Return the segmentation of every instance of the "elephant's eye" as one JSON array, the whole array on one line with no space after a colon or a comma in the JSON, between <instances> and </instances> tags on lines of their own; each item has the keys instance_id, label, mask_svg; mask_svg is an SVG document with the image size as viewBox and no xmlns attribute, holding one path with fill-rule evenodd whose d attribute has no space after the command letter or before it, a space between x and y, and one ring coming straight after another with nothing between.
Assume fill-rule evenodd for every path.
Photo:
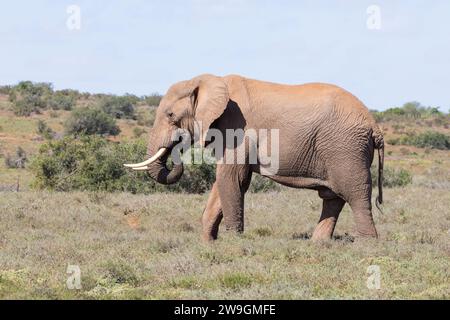
<instances>
[{"instance_id":1,"label":"elephant's eye","mask_svg":"<svg viewBox=\"0 0 450 320\"><path fill-rule=\"evenodd\" d=\"M169 122L173 123L171 124L175 124L177 123L177 119L175 114L173 112L169 112L168 111L167 116L169 120Z\"/></svg>"}]
</instances>

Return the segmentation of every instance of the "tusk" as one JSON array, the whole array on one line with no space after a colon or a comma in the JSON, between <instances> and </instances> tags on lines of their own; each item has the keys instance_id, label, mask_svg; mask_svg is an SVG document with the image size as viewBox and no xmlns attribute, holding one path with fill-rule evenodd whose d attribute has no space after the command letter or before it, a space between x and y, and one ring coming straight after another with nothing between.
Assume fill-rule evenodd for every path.
<instances>
[{"instance_id":1,"label":"tusk","mask_svg":"<svg viewBox=\"0 0 450 320\"><path fill-rule=\"evenodd\" d=\"M140 167L132 168L132 170L139 171L144 171L149 169L149 167L147 166L142 166L144 167Z\"/></svg>"},{"instance_id":2,"label":"tusk","mask_svg":"<svg viewBox=\"0 0 450 320\"><path fill-rule=\"evenodd\" d=\"M149 159L140 163L132 164L124 164L125 167L134 168L140 168L148 165L160 158L160 157L164 155L167 150L167 148L160 148L157 153Z\"/></svg>"}]
</instances>

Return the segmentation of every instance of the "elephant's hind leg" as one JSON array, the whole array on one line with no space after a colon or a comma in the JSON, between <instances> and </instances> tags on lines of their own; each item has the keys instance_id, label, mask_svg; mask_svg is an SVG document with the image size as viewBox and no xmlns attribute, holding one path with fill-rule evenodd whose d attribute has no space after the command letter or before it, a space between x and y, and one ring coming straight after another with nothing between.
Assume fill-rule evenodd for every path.
<instances>
[{"instance_id":1,"label":"elephant's hind leg","mask_svg":"<svg viewBox=\"0 0 450 320\"><path fill-rule=\"evenodd\" d=\"M371 208L370 195L367 200L367 198L351 200L349 203L353 212L356 228L357 235L360 237L369 237L378 238L377 230L376 229L373 218Z\"/></svg>"},{"instance_id":2,"label":"elephant's hind leg","mask_svg":"<svg viewBox=\"0 0 450 320\"><path fill-rule=\"evenodd\" d=\"M323 204L321 216L319 222L314 231L312 236L312 240L315 241L326 240L331 239L340 213L342 209L345 204L344 200L338 197L329 190L324 191L319 191L319 195L323 200Z\"/></svg>"},{"instance_id":3,"label":"elephant's hind leg","mask_svg":"<svg viewBox=\"0 0 450 320\"><path fill-rule=\"evenodd\" d=\"M219 195L217 186L218 185L214 184L208 199L207 204L203 212L202 221L202 226L203 230L202 235L202 239L205 241L211 241L217 239L219 228L220 223L223 217Z\"/></svg>"}]
</instances>

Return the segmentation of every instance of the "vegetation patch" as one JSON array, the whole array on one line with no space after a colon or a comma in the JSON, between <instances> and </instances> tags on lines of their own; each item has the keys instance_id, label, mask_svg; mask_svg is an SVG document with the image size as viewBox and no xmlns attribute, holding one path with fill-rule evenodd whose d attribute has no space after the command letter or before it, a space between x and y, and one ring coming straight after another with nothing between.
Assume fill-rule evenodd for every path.
<instances>
[{"instance_id":1,"label":"vegetation patch","mask_svg":"<svg viewBox=\"0 0 450 320\"><path fill-rule=\"evenodd\" d=\"M220 276L219 277L219 281L221 285L222 286L229 289L236 290L249 287L251 286L253 281L252 276L249 275L244 273L238 272L234 273L227 273Z\"/></svg>"},{"instance_id":2,"label":"vegetation patch","mask_svg":"<svg viewBox=\"0 0 450 320\"><path fill-rule=\"evenodd\" d=\"M102 135L112 135L114 136L119 134L120 130L116 123L115 119L103 111L99 109L95 108L82 108L74 111L65 124L65 130L67 134L76 135L76 136L83 135L91 135L95 134Z\"/></svg>"},{"instance_id":3,"label":"vegetation patch","mask_svg":"<svg viewBox=\"0 0 450 320\"><path fill-rule=\"evenodd\" d=\"M385 167L383 171L383 186L388 188L399 187L403 187L407 185L412 183L412 174L407 170L402 168L398 169L389 167ZM372 180L373 181L372 185L374 188L377 187L378 175L378 168L374 166L371 168Z\"/></svg>"},{"instance_id":4,"label":"vegetation patch","mask_svg":"<svg viewBox=\"0 0 450 320\"><path fill-rule=\"evenodd\" d=\"M410 145L415 146L421 148L431 148L443 150L450 150L450 136L439 132L429 131L425 131L427 132L416 134L412 134L407 136L403 136L396 138L392 138L386 141L392 145Z\"/></svg>"}]
</instances>

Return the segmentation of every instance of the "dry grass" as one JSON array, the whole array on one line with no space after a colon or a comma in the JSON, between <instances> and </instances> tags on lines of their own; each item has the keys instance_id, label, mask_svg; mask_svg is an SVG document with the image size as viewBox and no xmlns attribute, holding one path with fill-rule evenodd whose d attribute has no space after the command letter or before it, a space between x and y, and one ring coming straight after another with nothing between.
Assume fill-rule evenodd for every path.
<instances>
[{"instance_id":1,"label":"dry grass","mask_svg":"<svg viewBox=\"0 0 450 320\"><path fill-rule=\"evenodd\" d=\"M0 193L0 298L86 298L103 299L118 298L245 299L278 298L284 299L347 298L391 299L396 298L450 298L450 216L449 212L450 196L448 189L431 189L423 187L408 187L404 189L386 189L385 215L376 214L375 218L381 239L350 242L353 224L351 214L346 206L337 227L338 240L317 244L305 239L312 231L319 216L320 200L312 191L285 189L278 193L248 195L246 205L246 232L240 236L222 232L218 241L211 245L201 243L199 238L201 214L207 195L160 194L147 196L125 194L24 192L20 193ZM68 264L80 266L82 290L69 290L66 286ZM381 269L381 289L369 290L366 286L368 265L379 265Z\"/></svg>"}]
</instances>

